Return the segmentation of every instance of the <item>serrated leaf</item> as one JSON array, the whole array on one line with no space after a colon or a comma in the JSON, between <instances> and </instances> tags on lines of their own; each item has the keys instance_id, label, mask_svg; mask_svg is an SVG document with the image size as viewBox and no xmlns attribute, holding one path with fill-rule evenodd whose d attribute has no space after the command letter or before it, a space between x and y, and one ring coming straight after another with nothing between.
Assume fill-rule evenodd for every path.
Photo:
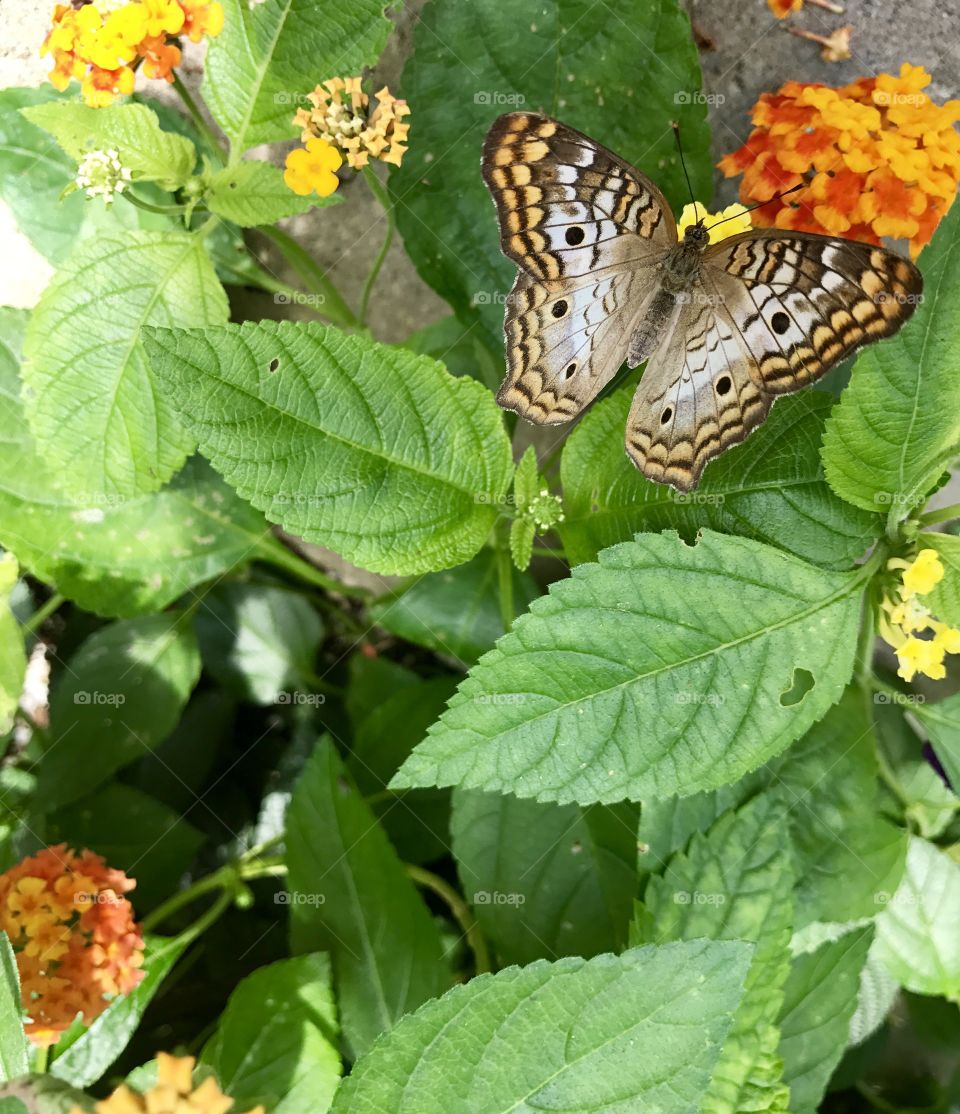
<instances>
[{"instance_id":1,"label":"serrated leaf","mask_svg":"<svg viewBox=\"0 0 960 1114\"><path fill-rule=\"evenodd\" d=\"M795 957L785 988L785 998L780 1017L781 1038L780 1051L784 1065L784 1079L790 1086L791 1099L789 1108L792 1114L815 1114L833 1071L840 1059L846 1046L851 1018L856 1008L861 974L873 935L872 925L850 931L836 940L828 941L815 950Z\"/></svg>"},{"instance_id":2,"label":"serrated leaf","mask_svg":"<svg viewBox=\"0 0 960 1114\"><path fill-rule=\"evenodd\" d=\"M899 990L899 984L886 970L877 954L877 943L875 939L861 973L857 1007L850 1022L849 1043L852 1047L861 1044L880 1028L895 1003Z\"/></svg>"},{"instance_id":3,"label":"serrated leaf","mask_svg":"<svg viewBox=\"0 0 960 1114\"><path fill-rule=\"evenodd\" d=\"M756 945L745 983L744 994L700 1109L705 1114L720 1114L752 1108L744 1100L756 1087L755 1072L766 1078L777 1046L775 1025L783 1000L782 988L790 968L789 946L793 917L791 852L782 835L787 812L779 795L766 792L737 811L725 814L703 835L694 836L688 851L674 856L663 876L649 878L644 896L642 916L636 921L633 943L683 939L746 940ZM762 1091L770 1106L783 1100L775 1081Z\"/></svg>"},{"instance_id":4,"label":"serrated leaf","mask_svg":"<svg viewBox=\"0 0 960 1114\"><path fill-rule=\"evenodd\" d=\"M960 934L956 931L960 920L960 865L933 845L917 837L911 837L905 872L899 887L889 898L877 923L877 956L889 973L905 988L920 993L956 999L960 994Z\"/></svg>"},{"instance_id":5,"label":"serrated leaf","mask_svg":"<svg viewBox=\"0 0 960 1114\"><path fill-rule=\"evenodd\" d=\"M89 611L112 617L127 617L164 608L194 585L213 578L249 559L269 530L262 516L237 496L200 457L192 459L167 487L158 492L127 500L120 497L84 502L60 492L36 451L27 426L20 397L19 358L27 314L0 307L0 525L0 541L34 574Z\"/></svg>"},{"instance_id":6,"label":"serrated leaf","mask_svg":"<svg viewBox=\"0 0 960 1114\"><path fill-rule=\"evenodd\" d=\"M900 334L862 353L857 359L850 383L828 421L822 449L827 478L835 491L851 503L871 511L895 512L900 519L919 506L960 446L960 361L953 341L960 329L960 208L952 206L918 261L924 277L923 300Z\"/></svg>"},{"instance_id":7,"label":"serrated leaf","mask_svg":"<svg viewBox=\"0 0 960 1114\"><path fill-rule=\"evenodd\" d=\"M452 378L439 363L396 348L314 324L263 322L212 330L147 330L146 345L155 371L204 453L238 492L291 532L328 546L359 566L387 574L415 574L457 565L473 556L486 540L512 473L509 443L491 394L472 380Z\"/></svg>"},{"instance_id":8,"label":"serrated leaf","mask_svg":"<svg viewBox=\"0 0 960 1114\"><path fill-rule=\"evenodd\" d=\"M385 836L347 774L331 743L321 740L299 780L288 811L286 838L292 948L296 954L324 950L332 956L343 1034L355 1056L365 1052L379 1035L390 1030L404 1014L443 992L449 982L438 929Z\"/></svg>"},{"instance_id":9,"label":"serrated leaf","mask_svg":"<svg viewBox=\"0 0 960 1114\"><path fill-rule=\"evenodd\" d=\"M144 966L145 977L129 994L116 998L66 1049L55 1055L49 1069L51 1074L77 1087L89 1087L98 1080L121 1054L135 1033L145 1010L176 962L192 941L192 936L186 933L176 937L146 937Z\"/></svg>"},{"instance_id":10,"label":"serrated leaf","mask_svg":"<svg viewBox=\"0 0 960 1114\"><path fill-rule=\"evenodd\" d=\"M584 0L545 5L539 0L515 0L508 7L496 0L435 0L424 9L414 31L414 44L402 76L400 92L414 108L413 144L389 182L397 203L397 221L407 249L422 277L468 321L481 321L485 336L497 351L502 347L503 295L510 289L514 267L501 256L493 205L477 170L484 136L491 122L503 112L520 109L547 112L582 130L649 174L676 204L689 199L669 125L678 118L695 195L705 201L710 197L711 175L705 101L697 96L702 79L687 15L674 0L627 0L618 6L616 17ZM637 56L645 58L642 95L636 85ZM456 96L438 95L438 90L459 90Z\"/></svg>"},{"instance_id":11,"label":"serrated leaf","mask_svg":"<svg viewBox=\"0 0 960 1114\"><path fill-rule=\"evenodd\" d=\"M237 692L241 698L259 704L292 704L311 693L310 677L318 647L323 635L323 626L315 610L305 598L280 588L245 584L223 584L205 594L204 605L196 614L195 627L205 667L228 689Z\"/></svg>"},{"instance_id":12,"label":"serrated leaf","mask_svg":"<svg viewBox=\"0 0 960 1114\"><path fill-rule=\"evenodd\" d=\"M0 1083L24 1076L30 1069L27 1039L23 1027L20 983L15 954L6 933L0 931L0 1019Z\"/></svg>"},{"instance_id":13,"label":"serrated leaf","mask_svg":"<svg viewBox=\"0 0 960 1114\"><path fill-rule=\"evenodd\" d=\"M464 894L473 907L480 925L502 965L572 954L584 956L623 949L635 891L636 807L626 804L588 808L543 804L510 796L456 790L451 825L452 845Z\"/></svg>"},{"instance_id":14,"label":"serrated leaf","mask_svg":"<svg viewBox=\"0 0 960 1114\"><path fill-rule=\"evenodd\" d=\"M23 108L22 113L30 122L52 135L62 149L77 163L90 151L116 149L122 165L131 171L134 179L157 181L166 189L175 189L184 184L193 171L197 155L194 145L186 137L162 130L155 113L143 104L132 103L95 108L76 102L58 102Z\"/></svg>"},{"instance_id":15,"label":"serrated leaf","mask_svg":"<svg viewBox=\"0 0 960 1114\"><path fill-rule=\"evenodd\" d=\"M145 324L214 325L227 320L227 299L212 268L201 237L184 234L131 232L123 236L81 243L48 286L30 319L24 343L25 408L37 449L64 492L96 506L114 497L130 497L158 489L181 467L193 445L170 400L155 379L144 354L140 331Z\"/></svg>"},{"instance_id":16,"label":"serrated leaf","mask_svg":"<svg viewBox=\"0 0 960 1114\"><path fill-rule=\"evenodd\" d=\"M532 521L524 518L515 518L511 525L509 537L509 543L512 562L518 570L524 571L528 568L531 560L535 531L535 527Z\"/></svg>"},{"instance_id":17,"label":"serrated leaf","mask_svg":"<svg viewBox=\"0 0 960 1114\"><path fill-rule=\"evenodd\" d=\"M960 694L956 694L944 700L929 704L925 702L916 704L911 708L911 712L926 730L929 736L931 744L955 792L960 791Z\"/></svg>"},{"instance_id":18,"label":"serrated leaf","mask_svg":"<svg viewBox=\"0 0 960 1114\"><path fill-rule=\"evenodd\" d=\"M625 1110L659 1111L663 1114L695 1114L740 993L751 949L745 944L698 941L587 959L567 958L552 964L544 961L475 978L406 1018L356 1066L335 1097L334 1114L439 1114L472 1109L488 1114L525 1110L558 1110L595 1114Z\"/></svg>"},{"instance_id":19,"label":"serrated leaf","mask_svg":"<svg viewBox=\"0 0 960 1114\"><path fill-rule=\"evenodd\" d=\"M200 673L200 659L193 633L177 614L167 613L115 622L97 630L76 651L52 692L50 711L50 741L37 766L37 808L50 812L92 791L118 769L144 756L174 728Z\"/></svg>"},{"instance_id":20,"label":"serrated leaf","mask_svg":"<svg viewBox=\"0 0 960 1114\"><path fill-rule=\"evenodd\" d=\"M315 954L279 961L260 968L237 984L220 1019L218 1031L202 1060L213 1068L223 1091L231 1096L239 1109L246 1110L251 1103L262 1103L270 1114L323 1114L329 1107L340 1078L341 1064L336 1045L338 1028L328 955Z\"/></svg>"},{"instance_id":21,"label":"serrated leaf","mask_svg":"<svg viewBox=\"0 0 960 1114\"><path fill-rule=\"evenodd\" d=\"M673 527L690 540L704 527L768 542L827 569L849 569L882 531L881 519L852 507L834 495L824 477L819 450L825 420L834 402L825 392L812 391L778 400L766 422L742 445L735 447L709 466L697 491L686 495L644 478L623 452L624 430L633 390L626 386L594 407L572 432L560 459L566 520L558 527L571 564L594 560L601 548L628 539L638 530L655 531Z\"/></svg>"},{"instance_id":22,"label":"serrated leaf","mask_svg":"<svg viewBox=\"0 0 960 1114\"><path fill-rule=\"evenodd\" d=\"M515 507L522 509L539 494L539 474L535 449L531 444L525 451L516 467L513 489Z\"/></svg>"},{"instance_id":23,"label":"serrated leaf","mask_svg":"<svg viewBox=\"0 0 960 1114\"><path fill-rule=\"evenodd\" d=\"M357 74L376 63L392 26L384 15L384 0L356 0L335 13L311 0L267 0L252 7L241 0L224 0L224 30L209 43L204 67L203 96L213 115L231 141L231 154L235 158L252 145L293 138L297 129L291 121L297 108L307 104L306 96L318 82L334 76Z\"/></svg>"},{"instance_id":24,"label":"serrated leaf","mask_svg":"<svg viewBox=\"0 0 960 1114\"><path fill-rule=\"evenodd\" d=\"M268 163L257 161L242 161L214 172L205 195L205 203L211 211L243 227L272 224L284 217L307 211L311 206L323 207L342 200L336 193L327 198L298 196L284 182L282 171Z\"/></svg>"},{"instance_id":25,"label":"serrated leaf","mask_svg":"<svg viewBox=\"0 0 960 1114\"><path fill-rule=\"evenodd\" d=\"M705 531L697 545L688 547L676 535L645 535L602 552L599 563L577 567L571 578L555 584L470 672L448 709L394 779L394 787L452 784L549 800L591 802L689 793L730 782L774 755L800 735L838 699L852 670L860 587L860 574L828 573L761 544ZM813 680L810 689L796 696L797 677Z\"/></svg>"},{"instance_id":26,"label":"serrated leaf","mask_svg":"<svg viewBox=\"0 0 960 1114\"><path fill-rule=\"evenodd\" d=\"M473 664L504 632L499 602L496 555L492 549L484 549L470 561L456 568L418 578L406 587L391 591L374 602L369 609L371 619L391 634L461 663ZM527 606L541 593L529 574L513 571L513 595L517 611Z\"/></svg>"},{"instance_id":27,"label":"serrated leaf","mask_svg":"<svg viewBox=\"0 0 960 1114\"><path fill-rule=\"evenodd\" d=\"M929 593L925 594L923 602L937 618L953 626L960 626L960 537L936 532L923 532L918 539L921 548L932 548L939 554L944 568L944 577Z\"/></svg>"}]
</instances>

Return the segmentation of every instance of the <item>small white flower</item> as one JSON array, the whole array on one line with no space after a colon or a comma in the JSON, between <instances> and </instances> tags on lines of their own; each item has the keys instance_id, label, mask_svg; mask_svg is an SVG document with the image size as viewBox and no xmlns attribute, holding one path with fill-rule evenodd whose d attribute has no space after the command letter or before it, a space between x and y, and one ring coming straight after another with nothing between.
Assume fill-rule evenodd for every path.
<instances>
[{"instance_id":1,"label":"small white flower","mask_svg":"<svg viewBox=\"0 0 960 1114\"><path fill-rule=\"evenodd\" d=\"M122 193L131 178L131 171L121 163L119 152L115 149L91 151L83 157L79 164L75 180L78 187L86 192L88 198L102 197L106 204L111 204L115 194Z\"/></svg>"}]
</instances>

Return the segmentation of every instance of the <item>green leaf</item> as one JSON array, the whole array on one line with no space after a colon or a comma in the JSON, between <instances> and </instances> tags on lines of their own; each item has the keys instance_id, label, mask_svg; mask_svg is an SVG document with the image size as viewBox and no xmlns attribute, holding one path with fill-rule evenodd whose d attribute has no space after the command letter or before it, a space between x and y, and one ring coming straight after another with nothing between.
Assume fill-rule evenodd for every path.
<instances>
[{"instance_id":1,"label":"green leaf","mask_svg":"<svg viewBox=\"0 0 960 1114\"><path fill-rule=\"evenodd\" d=\"M419 578L398 592L392 590L373 603L369 610L371 620L395 636L467 665L474 663L504 632L499 602L496 553L491 549L485 549L469 562L456 568ZM526 607L541 594L530 576L515 570L513 574L513 591L516 609Z\"/></svg>"},{"instance_id":2,"label":"green leaf","mask_svg":"<svg viewBox=\"0 0 960 1114\"><path fill-rule=\"evenodd\" d=\"M540 479L535 448L531 445L525 451L516 467L513 489L515 507L523 510L540 492Z\"/></svg>"},{"instance_id":3,"label":"green leaf","mask_svg":"<svg viewBox=\"0 0 960 1114\"><path fill-rule=\"evenodd\" d=\"M960 808L960 801L924 754L922 741L917 732L904 716L904 710L909 709L925 728L923 694L897 694L906 702L902 705L892 702L891 693L877 692L873 698L876 705L874 716L880 746L884 756L886 777L894 793L893 807L902 810L912 830L926 839L933 839L942 834ZM949 773L949 763L944 763L938 742L934 748ZM937 705L932 705L932 710L935 717Z\"/></svg>"},{"instance_id":4,"label":"green leaf","mask_svg":"<svg viewBox=\"0 0 960 1114\"><path fill-rule=\"evenodd\" d=\"M536 530L534 523L530 520L525 518L515 518L511 525L509 537L509 542L511 558L517 569L524 571L528 568L531 560L533 544Z\"/></svg>"},{"instance_id":5,"label":"green leaf","mask_svg":"<svg viewBox=\"0 0 960 1114\"><path fill-rule=\"evenodd\" d=\"M123 870L137 881L131 899L139 915L154 907L178 888L180 880L190 866L204 838L187 819L145 793L124 784L113 783L47 816L45 834L49 844L64 842L74 847L88 848L103 856L111 867Z\"/></svg>"},{"instance_id":6,"label":"green leaf","mask_svg":"<svg viewBox=\"0 0 960 1114\"><path fill-rule=\"evenodd\" d=\"M939 554L944 568L944 577L924 598L924 602L936 617L952 626L960 626L960 537L934 532L924 532L918 538L921 548L932 548Z\"/></svg>"},{"instance_id":7,"label":"green leaf","mask_svg":"<svg viewBox=\"0 0 960 1114\"><path fill-rule=\"evenodd\" d=\"M27 314L0 307L0 536L0 540L31 572L86 609L107 616L128 616L162 609L197 583L214 578L246 560L269 529L263 518L228 487L201 458L192 459L166 489L132 500L117 498L85 504L59 491L33 444L20 401L19 360Z\"/></svg>"},{"instance_id":8,"label":"green leaf","mask_svg":"<svg viewBox=\"0 0 960 1114\"><path fill-rule=\"evenodd\" d=\"M200 673L200 659L194 635L177 614L164 614L118 621L96 630L78 649L52 692L50 714L50 744L37 766L37 806L47 813L53 811L93 790L118 769L149 753L174 728Z\"/></svg>"},{"instance_id":9,"label":"green leaf","mask_svg":"<svg viewBox=\"0 0 960 1114\"><path fill-rule=\"evenodd\" d=\"M292 947L297 954L322 950L332 955L344 1036L355 1056L364 1053L380 1034L392 1028L402 1016L443 991L449 983L438 930L384 834L347 775L332 744L322 741L309 761L294 792L287 818L287 861Z\"/></svg>"},{"instance_id":10,"label":"green leaf","mask_svg":"<svg viewBox=\"0 0 960 1114\"><path fill-rule=\"evenodd\" d=\"M751 948L739 943L698 941L630 950L618 956L604 955L588 960L577 957L508 968L495 975L481 975L407 1017L356 1066L335 1097L334 1114L447 1114L455 1110L502 1114L512 1111L567 1111L582 1114L631 1110L678 1114L695 1114L741 993Z\"/></svg>"},{"instance_id":11,"label":"green leaf","mask_svg":"<svg viewBox=\"0 0 960 1114\"><path fill-rule=\"evenodd\" d=\"M454 784L546 800L590 802L689 793L730 782L785 748L838 700L853 667L861 574L828 573L761 544L705 531L697 545L688 547L676 535L645 535L602 552L599 563L577 567L570 579L557 583L472 670L444 715L394 779L393 787ZM814 682L798 696L798 680Z\"/></svg>"},{"instance_id":12,"label":"green leaf","mask_svg":"<svg viewBox=\"0 0 960 1114\"><path fill-rule=\"evenodd\" d=\"M213 173L204 201L211 211L243 227L272 224L284 217L307 211L312 205L322 207L342 200L335 194L327 198L298 196L284 182L282 171L268 163L256 161L242 161Z\"/></svg>"},{"instance_id":13,"label":"green leaf","mask_svg":"<svg viewBox=\"0 0 960 1114\"><path fill-rule=\"evenodd\" d=\"M3 553L0 557L0 735L5 735L12 727L22 690L26 666L26 656L21 628L10 606L10 599L18 579L18 562L11 553Z\"/></svg>"},{"instance_id":14,"label":"green leaf","mask_svg":"<svg viewBox=\"0 0 960 1114\"><path fill-rule=\"evenodd\" d=\"M244 584L225 584L216 587L204 596L204 605L196 614L195 627L205 667L228 689L236 691L243 699L259 704L290 704L311 698L314 703L323 702L309 691L317 649L323 635L323 626L315 610L305 598L284 589Z\"/></svg>"},{"instance_id":15,"label":"green leaf","mask_svg":"<svg viewBox=\"0 0 960 1114\"><path fill-rule=\"evenodd\" d=\"M790 1114L816 1114L831 1075L846 1047L851 1019L857 1006L860 977L873 934L872 925L854 930L794 959L785 988L785 999L780 1018L781 1037L780 1052L784 1065L784 1078L790 1087L791 1097Z\"/></svg>"},{"instance_id":16,"label":"green leaf","mask_svg":"<svg viewBox=\"0 0 960 1114\"><path fill-rule=\"evenodd\" d=\"M157 181L163 188L172 190L182 186L193 171L197 156L195 146L182 135L173 134L162 129L155 113L143 104L132 103L95 108L76 102L59 102L26 107L20 111L28 120L50 134L76 164L90 151L116 149L123 166L131 171L134 179Z\"/></svg>"},{"instance_id":17,"label":"green leaf","mask_svg":"<svg viewBox=\"0 0 960 1114\"><path fill-rule=\"evenodd\" d=\"M636 532L673 528L690 540L704 527L752 538L778 546L814 564L830 569L849 569L881 532L880 519L844 503L832 492L823 475L819 449L825 421L833 404L831 396L817 390L778 400L766 422L742 445L735 447L711 464L696 492L685 495L645 479L624 454L624 430L633 391L626 386L594 407L573 431L560 458L566 519L559 528L571 564L594 560L601 548L629 539Z\"/></svg>"},{"instance_id":18,"label":"green leaf","mask_svg":"<svg viewBox=\"0 0 960 1114\"><path fill-rule=\"evenodd\" d=\"M960 865L933 845L917 837L911 837L905 873L898 889L892 894L877 921L877 955L889 973L905 988L918 993L943 996L955 1000L960 994L960 934L956 931L960 920Z\"/></svg>"},{"instance_id":19,"label":"green leaf","mask_svg":"<svg viewBox=\"0 0 960 1114\"><path fill-rule=\"evenodd\" d=\"M827 477L833 489L847 501L871 511L895 512L899 520L920 505L960 445L960 364L954 339L960 330L960 209L955 208L947 214L918 262L924 277L923 300L901 333L859 355L850 382L827 424L822 453Z\"/></svg>"},{"instance_id":20,"label":"green leaf","mask_svg":"<svg viewBox=\"0 0 960 1114\"><path fill-rule=\"evenodd\" d=\"M516 0L508 6L496 0L435 0L423 10L415 29L413 50L402 74L401 93L413 107L414 142L389 184L397 203L397 221L407 249L422 277L468 322L481 320L485 336L498 351L502 344L503 297L510 288L514 266L501 256L493 204L477 170L484 136L492 121L503 112L520 109L546 112L583 131L647 172L676 204L689 200L670 127L670 120L680 120L688 166L697 198L707 203L712 186L705 102L696 96L702 80L687 15L674 0L624 0L611 18L609 9L581 0L545 5L539 0ZM635 82L639 57L644 69L642 93Z\"/></svg>"},{"instance_id":21,"label":"green leaf","mask_svg":"<svg viewBox=\"0 0 960 1114\"><path fill-rule=\"evenodd\" d=\"M414 574L456 565L472 557L486 540L512 473L511 450L492 396L475 381L454 378L436 361L316 324L260 322L214 330L148 330L147 346L153 367L205 454L238 492L291 532L329 547L359 566L386 574Z\"/></svg>"},{"instance_id":22,"label":"green leaf","mask_svg":"<svg viewBox=\"0 0 960 1114\"><path fill-rule=\"evenodd\" d=\"M208 258L201 237L183 234L131 232L120 238L81 243L48 286L30 320L24 344L25 408L38 451L65 492L93 505L158 489L183 463L193 445L170 401L146 363L139 332L145 324L212 325L227 320L227 300Z\"/></svg>"},{"instance_id":23,"label":"green leaf","mask_svg":"<svg viewBox=\"0 0 960 1114\"><path fill-rule=\"evenodd\" d=\"M756 944L743 995L700 1110L706 1114L753 1109L745 1104L746 1096L757 1088L757 1076L772 1069L775 1078L762 1088L770 1105L778 1101L785 1110L782 1084L777 1084L773 1059L777 1042L775 1025L783 1000L782 988L790 969L789 945L793 918L791 854L782 834L787 814L782 799L775 793L762 794L737 812L726 813L706 834L695 836L688 851L674 856L663 877L652 877L647 884L642 914L637 920L635 943L682 939L745 940Z\"/></svg>"},{"instance_id":24,"label":"green leaf","mask_svg":"<svg viewBox=\"0 0 960 1114\"><path fill-rule=\"evenodd\" d=\"M0 932L0 1010L0 1083L26 1075L30 1069L28 1043L23 1027L20 983L15 954L6 933Z\"/></svg>"},{"instance_id":25,"label":"green leaf","mask_svg":"<svg viewBox=\"0 0 960 1114\"><path fill-rule=\"evenodd\" d=\"M441 319L411 334L404 342L404 347L419 354L428 355L443 362L454 376L467 375L477 379L495 392L504 374L502 344L498 341L495 351L475 335L473 326L465 326L453 315Z\"/></svg>"},{"instance_id":26,"label":"green leaf","mask_svg":"<svg viewBox=\"0 0 960 1114\"><path fill-rule=\"evenodd\" d=\"M252 1104L262 1102L270 1114L321 1114L328 1109L340 1079L341 1064L336 1045L338 1030L328 955L314 954L268 964L242 980L232 993L219 1022L219 1029L204 1060L213 1067L223 1091L232 1097L240 1111Z\"/></svg>"},{"instance_id":27,"label":"green leaf","mask_svg":"<svg viewBox=\"0 0 960 1114\"><path fill-rule=\"evenodd\" d=\"M55 1057L49 1069L52 1074L76 1087L89 1087L99 1079L121 1054L135 1033L145 1010L163 982L193 937L187 933L172 938L147 937L145 943L144 978L133 991L116 999L63 1051Z\"/></svg>"},{"instance_id":28,"label":"green leaf","mask_svg":"<svg viewBox=\"0 0 960 1114\"><path fill-rule=\"evenodd\" d=\"M464 893L502 965L573 954L585 956L623 949L636 888L636 805L579 807L543 804L506 795L457 790L453 796L452 847Z\"/></svg>"},{"instance_id":29,"label":"green leaf","mask_svg":"<svg viewBox=\"0 0 960 1114\"><path fill-rule=\"evenodd\" d=\"M225 15L223 32L209 43L204 68L203 95L213 115L231 141L233 160L251 146L294 137L293 115L317 82L333 76L357 74L376 63L392 26L384 16L384 0L355 0L335 12L313 0L267 0L252 7L241 0L222 0Z\"/></svg>"},{"instance_id":30,"label":"green leaf","mask_svg":"<svg viewBox=\"0 0 960 1114\"><path fill-rule=\"evenodd\" d=\"M933 704L918 703L911 707L911 711L928 733L931 744L955 792L960 790L960 693Z\"/></svg>"}]
</instances>

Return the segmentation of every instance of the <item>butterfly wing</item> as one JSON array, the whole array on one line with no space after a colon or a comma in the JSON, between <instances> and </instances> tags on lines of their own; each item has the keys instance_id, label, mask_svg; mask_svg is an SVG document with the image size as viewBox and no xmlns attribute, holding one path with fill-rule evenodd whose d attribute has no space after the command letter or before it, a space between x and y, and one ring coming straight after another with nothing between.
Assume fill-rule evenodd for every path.
<instances>
[{"instance_id":1,"label":"butterfly wing","mask_svg":"<svg viewBox=\"0 0 960 1114\"><path fill-rule=\"evenodd\" d=\"M503 252L518 265L519 273L506 305L505 328L508 374L497 396L500 404L539 424L553 424L573 419L616 373L625 358L632 327L655 292L655 265L676 241L676 222L663 196L649 180L605 148L575 130L545 116L522 112L503 115L493 123L484 145L483 175L496 203Z\"/></svg>"},{"instance_id":2,"label":"butterfly wing","mask_svg":"<svg viewBox=\"0 0 960 1114\"><path fill-rule=\"evenodd\" d=\"M923 288L920 273L909 261L883 248L813 235L770 230L745 233L711 246L704 255L701 282L678 312L674 330L648 364L629 415L626 435L628 455L646 476L688 492L696 486L708 460L744 438L763 421L777 395L793 392L816 380L863 345L892 334L911 316Z\"/></svg>"}]
</instances>

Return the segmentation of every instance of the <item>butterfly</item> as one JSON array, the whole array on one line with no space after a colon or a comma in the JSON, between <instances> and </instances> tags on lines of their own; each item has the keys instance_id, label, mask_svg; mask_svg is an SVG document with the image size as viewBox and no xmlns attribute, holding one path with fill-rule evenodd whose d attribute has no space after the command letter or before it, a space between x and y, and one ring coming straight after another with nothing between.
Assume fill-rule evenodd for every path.
<instances>
[{"instance_id":1,"label":"butterfly","mask_svg":"<svg viewBox=\"0 0 960 1114\"><path fill-rule=\"evenodd\" d=\"M628 415L626 453L645 476L686 493L695 488L708 461L744 439L766 418L775 399L815 381L861 346L894 334L912 313L923 288L918 268L892 251L854 241L780 229L758 229L711 243L703 219L687 229L681 241L667 199L650 179L589 137L547 116L517 111L497 118L484 141L482 174L497 206L502 252L519 267L505 310L507 375L496 397L500 405L539 425L566 423L581 413L626 362L631 368L648 361Z\"/></svg>"}]
</instances>

